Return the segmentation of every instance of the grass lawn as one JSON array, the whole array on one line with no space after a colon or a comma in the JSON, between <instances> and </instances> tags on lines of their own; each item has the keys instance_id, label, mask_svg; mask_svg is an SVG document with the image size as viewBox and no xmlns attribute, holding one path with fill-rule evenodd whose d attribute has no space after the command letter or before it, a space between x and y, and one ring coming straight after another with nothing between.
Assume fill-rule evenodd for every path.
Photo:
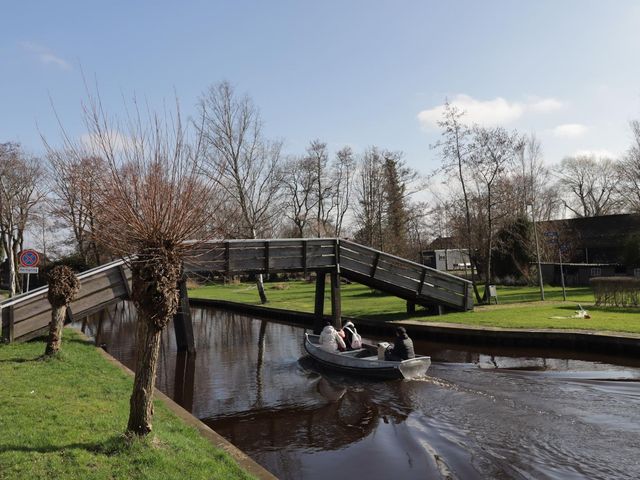
<instances>
[{"instance_id":1,"label":"grass lawn","mask_svg":"<svg viewBox=\"0 0 640 480\"><path fill-rule=\"evenodd\" d=\"M541 303L538 287L497 287L499 305L477 306L473 312L453 313L437 317L424 315L420 309L410 317L406 314L406 306L404 300L372 290L368 287L356 283L342 286L342 311L345 316L384 320L415 320L419 321L510 328L541 328L576 329L621 332L640 333L640 308L593 307L594 297L589 287L567 288L567 302L562 302L562 288L545 286L545 301ZM313 312L315 284L298 281L265 284L270 307L309 312ZM190 290L189 296L195 298L219 299L259 305L259 298L255 284L224 285L214 284ZM575 315L578 303L588 310L592 319L566 318ZM330 312L330 295L327 287L325 302L325 312Z\"/></svg>"},{"instance_id":2,"label":"grass lawn","mask_svg":"<svg viewBox=\"0 0 640 480\"><path fill-rule=\"evenodd\" d=\"M193 428L183 423L161 403L155 402L154 432L146 440L128 440L122 435L127 423L132 379L104 359L95 348L81 340L75 332L65 328L61 357L45 361L36 359L43 353L45 345L40 341L0 346L0 479L189 479L239 479L250 478L229 455L215 448Z\"/></svg>"}]
</instances>

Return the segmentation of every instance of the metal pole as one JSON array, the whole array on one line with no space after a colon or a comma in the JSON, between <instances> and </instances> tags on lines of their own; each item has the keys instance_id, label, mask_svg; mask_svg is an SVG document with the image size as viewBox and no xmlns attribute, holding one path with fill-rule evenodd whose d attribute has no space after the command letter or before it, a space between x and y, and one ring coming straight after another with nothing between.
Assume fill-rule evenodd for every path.
<instances>
[{"instance_id":1,"label":"metal pole","mask_svg":"<svg viewBox=\"0 0 640 480\"><path fill-rule=\"evenodd\" d=\"M543 280L541 269L541 262L540 258L538 238L535 217L534 205L531 203L532 218L534 234L536 249L537 261L538 273L539 285L541 300L544 301L545 299Z\"/></svg>"},{"instance_id":2,"label":"metal pole","mask_svg":"<svg viewBox=\"0 0 640 480\"><path fill-rule=\"evenodd\" d=\"M563 300L566 301L566 294L564 277L563 268L562 257L561 250L561 246L560 242L558 242L559 250L560 269L561 277L561 281L563 296Z\"/></svg>"},{"instance_id":3,"label":"metal pole","mask_svg":"<svg viewBox=\"0 0 640 480\"><path fill-rule=\"evenodd\" d=\"M29 290L29 287L30 275L28 272L26 275L27 276L26 283L26 292L30 291Z\"/></svg>"}]
</instances>

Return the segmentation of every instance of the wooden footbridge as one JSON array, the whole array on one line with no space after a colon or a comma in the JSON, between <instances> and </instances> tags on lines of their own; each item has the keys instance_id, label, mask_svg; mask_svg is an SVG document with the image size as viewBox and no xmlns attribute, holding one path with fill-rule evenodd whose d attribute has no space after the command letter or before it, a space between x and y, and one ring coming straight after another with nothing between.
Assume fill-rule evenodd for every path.
<instances>
[{"instance_id":1,"label":"wooden footbridge","mask_svg":"<svg viewBox=\"0 0 640 480\"><path fill-rule=\"evenodd\" d=\"M200 243L185 261L185 272L207 272L226 276L245 273L316 272L315 314L318 319L323 318L326 274L330 275L332 315L334 323L339 325L341 321L340 277L364 284L407 300L408 305L421 305L439 314L447 310L467 311L473 309L472 287L469 281L347 240L331 238L317 239L232 240ZM71 318L80 318L98 311L115 302L130 298L131 272L124 261L120 260L80 274L81 289L77 298L68 309ZM47 286L0 302L0 315L2 319L2 338L7 342L32 338L46 330L50 317L50 306L47 300ZM175 326L179 346L191 350L194 344L185 285L182 281L181 306Z\"/></svg>"}]
</instances>

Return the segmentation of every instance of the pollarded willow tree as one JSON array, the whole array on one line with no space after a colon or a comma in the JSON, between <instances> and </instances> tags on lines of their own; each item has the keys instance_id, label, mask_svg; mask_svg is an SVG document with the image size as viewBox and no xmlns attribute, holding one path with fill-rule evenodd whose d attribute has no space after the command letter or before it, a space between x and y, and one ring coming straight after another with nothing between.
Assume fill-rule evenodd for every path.
<instances>
[{"instance_id":1,"label":"pollarded willow tree","mask_svg":"<svg viewBox=\"0 0 640 480\"><path fill-rule=\"evenodd\" d=\"M77 294L80 288L80 282L72 269L67 266L61 265L55 267L49 272L48 279L48 300L51 305L51 318L49 331L49 335L45 352L45 356L53 356L57 354L61 348L62 332L68 306L73 300Z\"/></svg>"},{"instance_id":2,"label":"pollarded willow tree","mask_svg":"<svg viewBox=\"0 0 640 480\"><path fill-rule=\"evenodd\" d=\"M202 154L199 139L191 137L181 123L179 110L161 117L152 113L142 115L137 106L133 109L134 113L124 124L109 118L104 112L99 97L90 96L85 111L85 122L90 133L92 154L103 158L107 167L101 184L97 192L99 204L109 206L99 210L97 243L129 260L132 271L132 298L138 314L137 343L137 358L127 431L137 435L146 435L152 430L153 396L161 335L177 311L179 300L178 282L182 274L182 260L191 248L198 248L198 242L186 242L195 239L207 239L206 227L209 214L208 201L213 195L213 183L200 175ZM65 147L67 152L83 152L67 138Z\"/></svg>"}]
</instances>

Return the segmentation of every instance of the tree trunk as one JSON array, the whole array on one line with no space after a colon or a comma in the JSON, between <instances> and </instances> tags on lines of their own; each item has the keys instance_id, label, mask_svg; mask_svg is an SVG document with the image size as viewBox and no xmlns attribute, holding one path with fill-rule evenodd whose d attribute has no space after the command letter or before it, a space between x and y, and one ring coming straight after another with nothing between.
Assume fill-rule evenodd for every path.
<instances>
[{"instance_id":1,"label":"tree trunk","mask_svg":"<svg viewBox=\"0 0 640 480\"><path fill-rule=\"evenodd\" d=\"M133 391L130 400L130 412L127 430L140 436L146 435L152 431L153 405L153 396L162 330L157 328L152 320L145 318L139 320L137 348L138 355L136 366Z\"/></svg>"},{"instance_id":2,"label":"tree trunk","mask_svg":"<svg viewBox=\"0 0 640 480\"><path fill-rule=\"evenodd\" d=\"M463 173L462 166L463 166L462 159L458 153L458 171L459 179L463 191L465 210L465 219L467 234L467 246L471 267L471 280L477 303L481 303L481 299L474 271L474 261L472 260L472 229L471 224L469 200ZM455 145L459 152L460 147L458 141Z\"/></svg>"},{"instance_id":3,"label":"tree trunk","mask_svg":"<svg viewBox=\"0 0 640 480\"><path fill-rule=\"evenodd\" d=\"M488 234L486 255L485 276L485 282L484 300L486 303L490 303L489 288L492 276L491 268L492 260L492 252L493 244L492 246L493 234L493 220L491 206L492 208L492 199L491 188L489 185L487 196L487 226Z\"/></svg>"},{"instance_id":4,"label":"tree trunk","mask_svg":"<svg viewBox=\"0 0 640 480\"><path fill-rule=\"evenodd\" d=\"M17 282L16 273L16 269L15 258L14 253L13 240L10 232L8 235L7 250L6 254L8 258L9 262L9 297L14 297L16 294L16 280Z\"/></svg>"},{"instance_id":5,"label":"tree trunk","mask_svg":"<svg viewBox=\"0 0 640 480\"><path fill-rule=\"evenodd\" d=\"M62 330L66 313L67 305L56 307L52 307L52 316L49 328L49 334L45 352L45 356L49 356L54 355L59 352L61 344Z\"/></svg>"},{"instance_id":6,"label":"tree trunk","mask_svg":"<svg viewBox=\"0 0 640 480\"><path fill-rule=\"evenodd\" d=\"M182 278L182 264L175 251L149 247L138 254L137 258L132 265L132 296L138 314L137 353L133 391L130 400L130 411L127 432L142 436L146 435L152 431L153 405L153 397L162 332L167 326L176 313L179 303L178 281Z\"/></svg>"}]
</instances>

